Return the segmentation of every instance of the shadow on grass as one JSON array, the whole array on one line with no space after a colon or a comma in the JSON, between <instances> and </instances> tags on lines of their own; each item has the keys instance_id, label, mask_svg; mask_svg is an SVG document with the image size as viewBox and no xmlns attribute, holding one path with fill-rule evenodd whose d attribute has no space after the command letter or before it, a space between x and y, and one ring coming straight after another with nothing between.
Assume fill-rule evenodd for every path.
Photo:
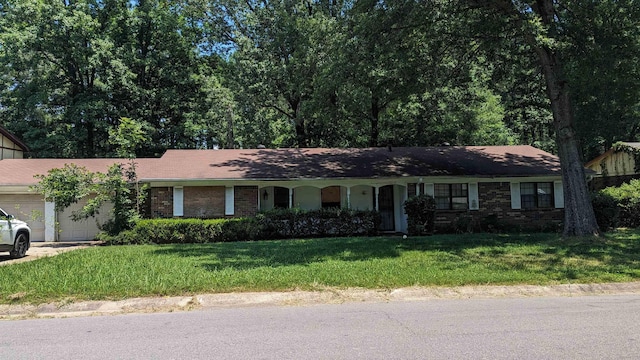
<instances>
[{"instance_id":1,"label":"shadow on grass","mask_svg":"<svg viewBox=\"0 0 640 360\"><path fill-rule=\"evenodd\" d=\"M243 270L266 266L271 267L298 265L304 265L331 260L346 261L356 261L379 258L391 258L400 256L400 252L395 241L390 238L371 238L356 237L352 238L336 238L245 242L201 244L197 245L164 245L155 250L155 254L200 258L204 268L211 270L217 270L228 268Z\"/></svg>"},{"instance_id":2,"label":"shadow on grass","mask_svg":"<svg viewBox=\"0 0 640 360\"><path fill-rule=\"evenodd\" d=\"M555 272L568 279L575 277L577 272L585 271L586 268L572 268L566 266L565 260L569 258L578 262L593 262L599 264L595 267L607 272L609 268L637 271L640 257L640 231L636 230L625 233L616 233L600 238L592 238L565 240L556 234L480 234L442 235L426 237L411 237L404 239L397 237L372 237L336 238L247 242L202 244L198 245L163 245L153 251L158 255L193 257L206 269L213 271L225 269L245 270L262 267L276 267L308 264L330 261L364 261L374 259L387 259L400 257L405 252L415 251L424 252L442 252L461 260L468 260L490 264L497 269L514 269L534 265L549 272ZM455 267L455 260L451 265Z\"/></svg>"}]
</instances>

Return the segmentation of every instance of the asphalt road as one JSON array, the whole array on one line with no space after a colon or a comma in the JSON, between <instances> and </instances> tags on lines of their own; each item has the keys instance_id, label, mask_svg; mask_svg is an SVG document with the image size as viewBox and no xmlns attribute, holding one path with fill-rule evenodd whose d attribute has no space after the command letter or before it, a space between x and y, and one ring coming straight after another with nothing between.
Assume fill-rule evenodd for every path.
<instances>
[{"instance_id":1,"label":"asphalt road","mask_svg":"<svg viewBox=\"0 0 640 360\"><path fill-rule=\"evenodd\" d=\"M58 319L0 321L0 358L7 359L636 359L640 358L640 295L549 298L438 300L405 302L275 307L210 308L189 312L161 313Z\"/></svg>"}]
</instances>

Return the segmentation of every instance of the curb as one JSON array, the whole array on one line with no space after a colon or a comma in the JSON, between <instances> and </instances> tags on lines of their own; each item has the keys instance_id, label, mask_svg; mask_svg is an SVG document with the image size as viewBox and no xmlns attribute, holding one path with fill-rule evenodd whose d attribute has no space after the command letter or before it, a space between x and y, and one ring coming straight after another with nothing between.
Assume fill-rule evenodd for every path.
<instances>
[{"instance_id":1,"label":"curb","mask_svg":"<svg viewBox=\"0 0 640 360\"><path fill-rule=\"evenodd\" d=\"M569 284L542 286L526 285L504 286L419 287L411 287L386 290L352 289L337 289L329 288L318 291L264 292L211 294L202 294L190 296L135 298L117 301L97 301L63 302L35 305L0 305L0 319L7 320L17 319L74 317L140 313L186 311L197 309L263 306L306 306L324 304L336 304L360 302L378 302L421 301L451 299L523 298L524 297L560 297L640 294L640 281L627 283Z\"/></svg>"}]
</instances>

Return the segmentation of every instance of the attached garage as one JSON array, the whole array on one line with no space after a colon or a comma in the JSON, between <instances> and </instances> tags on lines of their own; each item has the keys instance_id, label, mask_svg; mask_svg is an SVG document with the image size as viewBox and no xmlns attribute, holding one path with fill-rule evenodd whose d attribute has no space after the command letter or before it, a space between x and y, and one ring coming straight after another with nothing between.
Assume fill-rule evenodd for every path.
<instances>
[{"instance_id":1,"label":"attached garage","mask_svg":"<svg viewBox=\"0 0 640 360\"><path fill-rule=\"evenodd\" d=\"M31 241L45 241L45 220L44 222L45 204L44 200L41 195L33 194L10 194L0 194L0 207L5 210L8 214L14 215L17 219L25 221L30 227L32 231Z\"/></svg>"},{"instance_id":2,"label":"attached garage","mask_svg":"<svg viewBox=\"0 0 640 360\"><path fill-rule=\"evenodd\" d=\"M85 199L80 202L72 205L57 215L58 228L57 241L76 241L93 240L99 231L98 224L104 224L108 218L108 214L112 207L110 206L104 206L97 217L78 221L74 221L71 219L73 212L78 210L87 203Z\"/></svg>"},{"instance_id":3,"label":"attached garage","mask_svg":"<svg viewBox=\"0 0 640 360\"><path fill-rule=\"evenodd\" d=\"M26 221L32 229L32 241L76 241L93 240L99 231L95 218L77 222L71 220L71 213L83 206L86 202L76 204L55 215L54 202L45 202L43 196L32 192L31 186L38 184L35 175L44 175L51 169L64 167L64 165L71 162L92 172L100 172L105 173L110 166L123 161L123 159L1 159L0 163L0 207L17 218ZM100 212L97 221L102 225L108 217L111 208L107 207Z\"/></svg>"}]
</instances>

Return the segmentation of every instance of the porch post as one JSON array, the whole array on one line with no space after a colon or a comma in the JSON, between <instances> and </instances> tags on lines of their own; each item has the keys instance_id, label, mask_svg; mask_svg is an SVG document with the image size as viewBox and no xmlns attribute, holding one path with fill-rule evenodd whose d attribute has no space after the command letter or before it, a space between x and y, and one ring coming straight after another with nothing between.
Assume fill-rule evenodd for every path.
<instances>
[{"instance_id":1,"label":"porch post","mask_svg":"<svg viewBox=\"0 0 640 360\"><path fill-rule=\"evenodd\" d=\"M351 207L351 191L350 187L348 187L346 188L347 194L346 193L347 201L347 208L350 209Z\"/></svg>"},{"instance_id":2,"label":"porch post","mask_svg":"<svg viewBox=\"0 0 640 360\"><path fill-rule=\"evenodd\" d=\"M49 201L45 201L44 215L45 229L45 242L56 242L56 219L55 202Z\"/></svg>"},{"instance_id":3,"label":"porch post","mask_svg":"<svg viewBox=\"0 0 640 360\"><path fill-rule=\"evenodd\" d=\"M375 210L378 211L379 211L379 191L380 191L378 186L375 186Z\"/></svg>"},{"instance_id":4,"label":"porch post","mask_svg":"<svg viewBox=\"0 0 640 360\"><path fill-rule=\"evenodd\" d=\"M293 208L293 188L289 188L289 207L290 209Z\"/></svg>"}]
</instances>

